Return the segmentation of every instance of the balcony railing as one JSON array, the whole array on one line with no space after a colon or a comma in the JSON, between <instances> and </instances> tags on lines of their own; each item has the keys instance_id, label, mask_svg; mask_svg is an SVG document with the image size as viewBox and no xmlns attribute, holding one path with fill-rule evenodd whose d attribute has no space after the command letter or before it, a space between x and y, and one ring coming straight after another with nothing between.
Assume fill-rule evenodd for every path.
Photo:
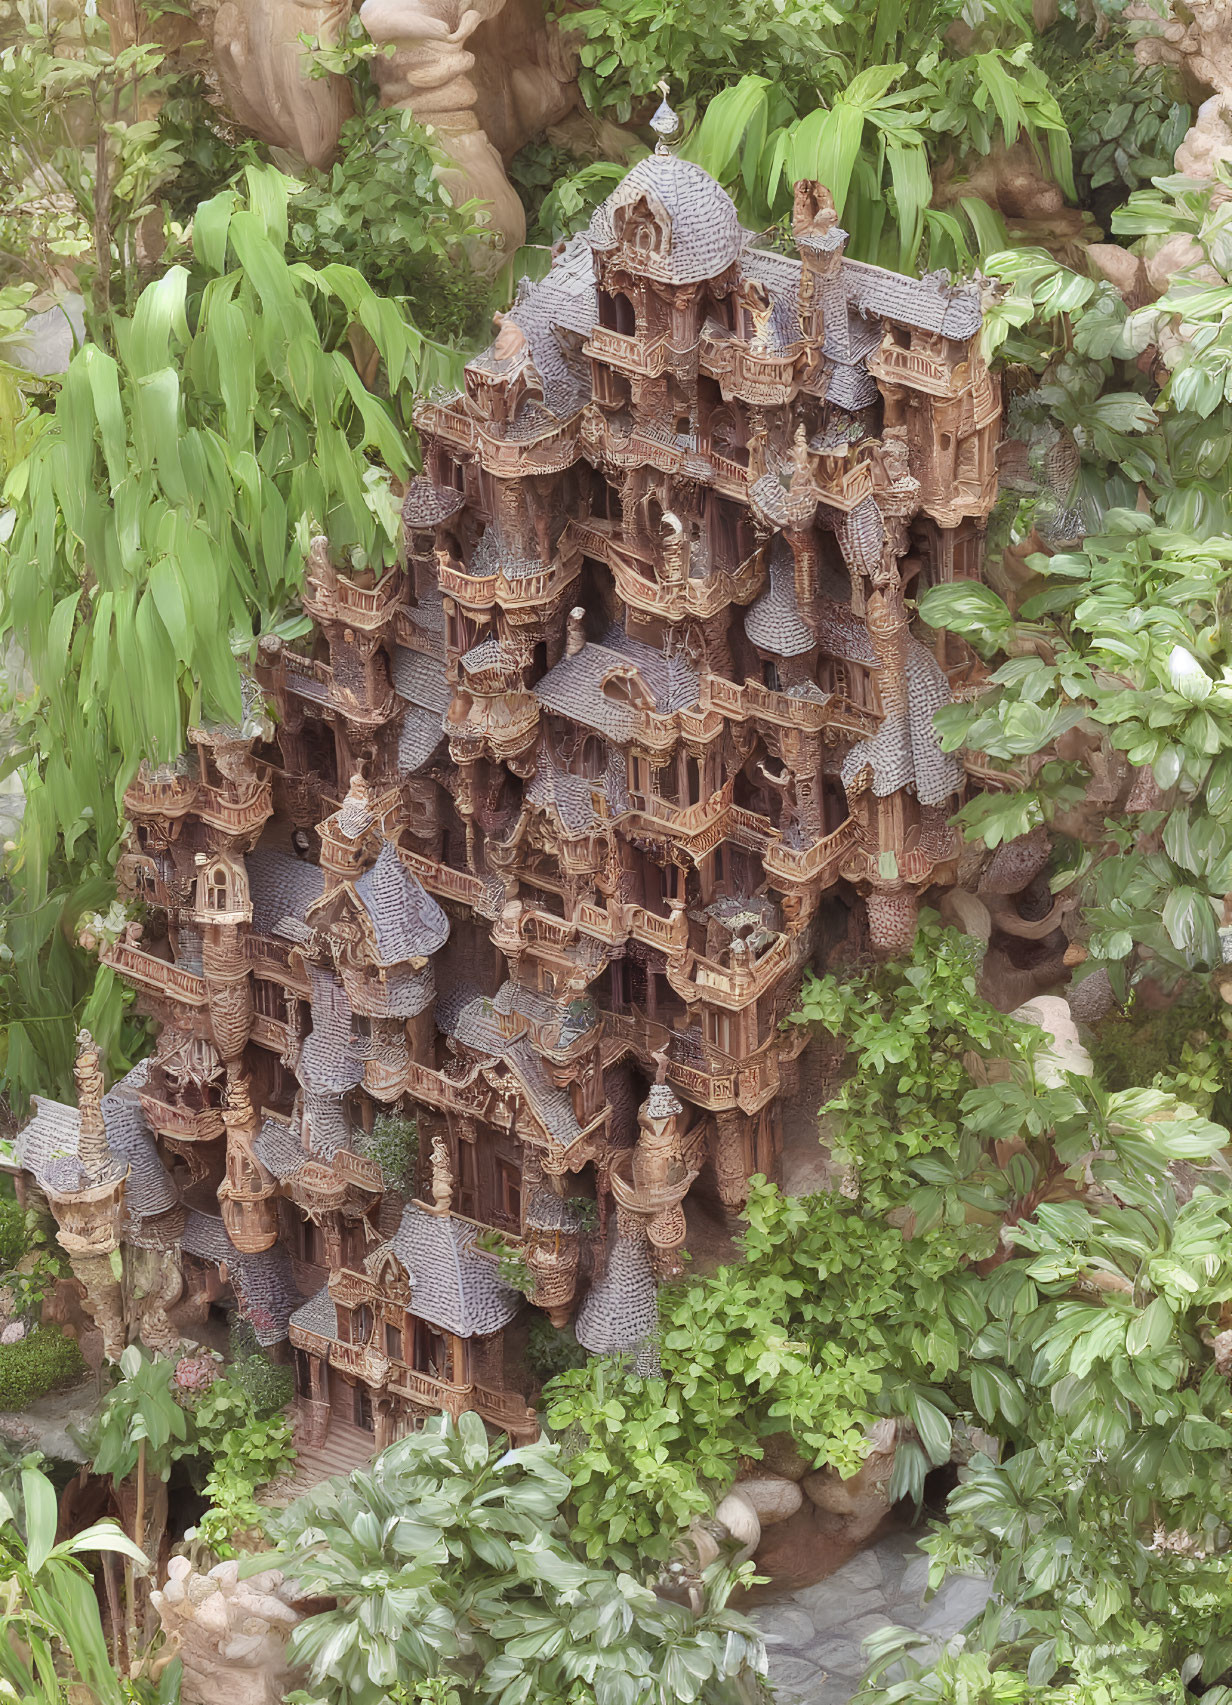
<instances>
[{"instance_id":1,"label":"balcony railing","mask_svg":"<svg viewBox=\"0 0 1232 1705\"><path fill-rule=\"evenodd\" d=\"M123 802L126 815L133 817L149 815L163 816L174 819L184 816L191 808L195 800L199 784L196 778L185 775L174 775L158 780L152 774L139 772L126 789Z\"/></svg>"},{"instance_id":2,"label":"balcony railing","mask_svg":"<svg viewBox=\"0 0 1232 1705\"><path fill-rule=\"evenodd\" d=\"M478 905L484 893L484 881L466 871L457 869L412 852L402 851L400 856L405 864L432 893L456 900L472 908Z\"/></svg>"},{"instance_id":3,"label":"balcony railing","mask_svg":"<svg viewBox=\"0 0 1232 1705\"><path fill-rule=\"evenodd\" d=\"M511 438L496 434L487 424L477 424L477 449L480 463L487 472L504 477L560 473L577 459L578 437L575 420L561 425L554 425L535 438Z\"/></svg>"},{"instance_id":4,"label":"balcony railing","mask_svg":"<svg viewBox=\"0 0 1232 1705\"><path fill-rule=\"evenodd\" d=\"M609 328L595 326L584 346L584 352L591 357L611 363L626 371L649 377L658 377L663 372L667 353L666 340L662 337L649 341L626 335Z\"/></svg>"},{"instance_id":5,"label":"balcony railing","mask_svg":"<svg viewBox=\"0 0 1232 1705\"><path fill-rule=\"evenodd\" d=\"M140 988L194 1007L205 1007L208 999L204 976L174 965L127 942L120 940L101 950L100 957L103 962Z\"/></svg>"},{"instance_id":6,"label":"balcony railing","mask_svg":"<svg viewBox=\"0 0 1232 1705\"><path fill-rule=\"evenodd\" d=\"M866 363L869 372L876 377L939 397L957 396L967 385L970 366L965 362L954 365L920 350L904 349L887 337L878 348L868 356Z\"/></svg>"},{"instance_id":7,"label":"balcony railing","mask_svg":"<svg viewBox=\"0 0 1232 1705\"><path fill-rule=\"evenodd\" d=\"M331 1341L329 1347L329 1360L331 1365L340 1371L358 1378L375 1387L383 1386L390 1371L390 1362L369 1346Z\"/></svg>"},{"instance_id":8,"label":"balcony railing","mask_svg":"<svg viewBox=\"0 0 1232 1705\"><path fill-rule=\"evenodd\" d=\"M473 451L477 447L478 435L474 421L463 412L461 398L454 404L427 401L422 402L414 408L414 422L419 432L441 439L453 448Z\"/></svg>"},{"instance_id":9,"label":"balcony railing","mask_svg":"<svg viewBox=\"0 0 1232 1705\"><path fill-rule=\"evenodd\" d=\"M305 582L303 599L305 610L319 619L345 621L348 626L367 632L377 631L387 623L400 598L402 577L398 571L390 570L371 588L361 587L340 574L331 582L322 582L310 575Z\"/></svg>"},{"instance_id":10,"label":"balcony railing","mask_svg":"<svg viewBox=\"0 0 1232 1705\"><path fill-rule=\"evenodd\" d=\"M289 1044L289 1034L287 1022L262 1013L254 1013L252 1020L250 1033L252 1041L281 1055L286 1052Z\"/></svg>"},{"instance_id":11,"label":"balcony railing","mask_svg":"<svg viewBox=\"0 0 1232 1705\"><path fill-rule=\"evenodd\" d=\"M260 829L273 811L272 786L268 780L254 785L237 798L230 798L223 790L202 784L199 788L196 809L198 814L204 822L230 835L246 835Z\"/></svg>"},{"instance_id":12,"label":"balcony railing","mask_svg":"<svg viewBox=\"0 0 1232 1705\"><path fill-rule=\"evenodd\" d=\"M200 1142L214 1140L223 1135L225 1129L221 1109L213 1107L193 1109L166 1100L156 1094L143 1092L139 1098L143 1114L148 1124L160 1134L181 1142Z\"/></svg>"}]
</instances>

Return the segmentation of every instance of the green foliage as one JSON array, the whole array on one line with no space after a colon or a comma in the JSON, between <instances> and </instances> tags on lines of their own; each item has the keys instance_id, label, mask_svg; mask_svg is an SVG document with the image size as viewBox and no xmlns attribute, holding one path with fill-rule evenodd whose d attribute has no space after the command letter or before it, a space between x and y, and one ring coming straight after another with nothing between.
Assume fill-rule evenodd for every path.
<instances>
[{"instance_id":1,"label":"green foliage","mask_svg":"<svg viewBox=\"0 0 1232 1705\"><path fill-rule=\"evenodd\" d=\"M251 1530L260 1531L267 1513L257 1504L255 1493L291 1468L296 1456L291 1425L283 1416L273 1416L260 1420L249 1418L224 1432L214 1445L214 1464L205 1482L204 1492L210 1503L191 1536L209 1547L220 1559L235 1555L235 1537Z\"/></svg>"},{"instance_id":2,"label":"green foliage","mask_svg":"<svg viewBox=\"0 0 1232 1705\"><path fill-rule=\"evenodd\" d=\"M382 1113L375 1118L372 1134L357 1139L361 1154L378 1163L385 1188L407 1197L412 1194L419 1151L418 1121L413 1117Z\"/></svg>"},{"instance_id":3,"label":"green foliage","mask_svg":"<svg viewBox=\"0 0 1232 1705\"><path fill-rule=\"evenodd\" d=\"M664 77L674 81L673 100L686 120L704 107L702 122L686 151L726 184L754 229L782 218L789 210L794 180L817 177L831 189L855 258L911 269L926 249L931 265L964 264L1002 240L1000 221L983 201L960 197L957 213L931 208L934 167L1026 135L1069 196L1074 190L1065 125L1053 91L1037 63L1029 11L1009 0L972 8L948 1L911 5L895 0L879 5L873 18L854 4L814 0L788 8L776 0L749 0L723 12L686 0L663 6L640 0L619 0L603 6L562 13L568 28L583 35L581 84L589 107L627 119Z\"/></svg>"},{"instance_id":4,"label":"green foliage","mask_svg":"<svg viewBox=\"0 0 1232 1705\"><path fill-rule=\"evenodd\" d=\"M1059 105L1073 140L1075 171L1082 202L1088 204L1092 192L1131 191L1171 172L1172 158L1190 124L1190 108L1180 98L1176 74L1167 68L1137 66L1126 43L1118 35L1097 49L1083 30L1059 29L1044 36L1042 62L1050 74Z\"/></svg>"},{"instance_id":5,"label":"green foliage","mask_svg":"<svg viewBox=\"0 0 1232 1705\"><path fill-rule=\"evenodd\" d=\"M26 1223L27 1219L26 1211L13 1198L1 1197L0 1202L0 1273L9 1273L27 1251Z\"/></svg>"},{"instance_id":6,"label":"green foliage","mask_svg":"<svg viewBox=\"0 0 1232 1705\"><path fill-rule=\"evenodd\" d=\"M500 1231L480 1232L475 1245L487 1253L497 1257L499 1276L503 1283L529 1297L535 1289L536 1281L522 1249L508 1241Z\"/></svg>"},{"instance_id":7,"label":"green foliage","mask_svg":"<svg viewBox=\"0 0 1232 1705\"><path fill-rule=\"evenodd\" d=\"M588 1353L578 1344L571 1328L557 1329L544 1317L535 1317L529 1328L525 1362L533 1377L542 1383L568 1370L585 1366Z\"/></svg>"},{"instance_id":8,"label":"green foliage","mask_svg":"<svg viewBox=\"0 0 1232 1705\"><path fill-rule=\"evenodd\" d=\"M403 109L379 109L372 94L342 128L337 161L329 170L305 170L289 201L290 248L317 267L339 262L355 268L373 288L392 299L410 299L416 321L428 337L465 343L486 330L492 288L474 270L463 246L482 243L486 216L476 202L456 208L434 172L444 158L428 131Z\"/></svg>"},{"instance_id":9,"label":"green foliage","mask_svg":"<svg viewBox=\"0 0 1232 1705\"><path fill-rule=\"evenodd\" d=\"M245 1393L256 1418L262 1419L281 1413L291 1401L294 1393L294 1375L291 1366L276 1363L258 1344L250 1323L235 1315L231 1329L231 1362L228 1369L228 1379Z\"/></svg>"},{"instance_id":10,"label":"green foliage","mask_svg":"<svg viewBox=\"0 0 1232 1705\"><path fill-rule=\"evenodd\" d=\"M275 1559L306 1596L334 1600L336 1608L308 1617L294 1631L288 1653L308 1674L308 1690L292 1696L293 1705L378 1705L397 1687L404 1697L444 1705L454 1695L461 1705L560 1705L675 1705L746 1705L763 1696L764 1652L752 1628L724 1607L736 1576L718 1564L707 1571L700 1613L660 1597L633 1578L583 1561L569 1541L558 1513L570 1489L553 1446L543 1443L512 1450L492 1446L480 1417L466 1412L456 1421L436 1417L344 1480L330 1482L271 1520L282 1543Z\"/></svg>"},{"instance_id":11,"label":"green foliage","mask_svg":"<svg viewBox=\"0 0 1232 1705\"><path fill-rule=\"evenodd\" d=\"M141 285L159 263L167 235L156 198L182 165L173 136L163 133L153 112L170 79L163 73L164 53L148 36L148 20L140 5L122 15L71 1L54 9L22 5L18 41L0 51L0 174L12 189L0 218L0 251L26 276L41 281L76 266L91 286L98 331L106 336L108 310L114 301L130 308Z\"/></svg>"},{"instance_id":12,"label":"green foliage","mask_svg":"<svg viewBox=\"0 0 1232 1705\"><path fill-rule=\"evenodd\" d=\"M111 1477L116 1487L133 1472L143 1458L145 1471L166 1480L176 1459L191 1452L186 1414L177 1401L170 1384L175 1363L165 1359L149 1360L138 1346L128 1346L121 1355L118 1381L105 1399L89 1443L94 1472Z\"/></svg>"},{"instance_id":13,"label":"green foliage","mask_svg":"<svg viewBox=\"0 0 1232 1705\"><path fill-rule=\"evenodd\" d=\"M52 1325L37 1324L17 1343L0 1346L0 1411L11 1412L20 1411L48 1392L73 1383L83 1377L86 1370L77 1342Z\"/></svg>"},{"instance_id":14,"label":"green foliage","mask_svg":"<svg viewBox=\"0 0 1232 1705\"><path fill-rule=\"evenodd\" d=\"M4 957L0 955L3 1070L17 1105L32 1091L69 1094L72 1038L82 1021L121 1065L136 1038L122 1034L124 1001L113 972L83 963L71 942L82 913L107 907L120 828L119 802L139 759L168 760L180 750L187 718L240 718L239 684L230 638L251 646L254 630L275 627L296 599L310 529L322 528L350 569L381 569L396 560L401 532L390 480L411 468L404 427L410 391L452 372L451 358L420 335L395 303L379 296L350 267L286 261L288 181L274 171L248 171L246 200L229 190L197 210L192 267L174 267L143 292L131 319L114 317L115 358L94 344L82 348L69 367L50 422L9 477L5 493L17 516L4 556L0 629L24 651L39 688L15 708L27 799L19 852L5 865ZM381 397L364 389L351 358L353 345L379 352Z\"/></svg>"},{"instance_id":15,"label":"green foliage","mask_svg":"<svg viewBox=\"0 0 1232 1705\"><path fill-rule=\"evenodd\" d=\"M66 1684L83 1686L97 1705L123 1705L127 1694L108 1653L92 1579L80 1559L99 1552L115 1552L144 1565L146 1558L112 1521L99 1522L56 1545L57 1498L50 1480L30 1466L21 1472L21 1519L7 1498L0 1498L0 1574L6 1587L0 1606L0 1688L26 1705L62 1705Z\"/></svg>"}]
</instances>

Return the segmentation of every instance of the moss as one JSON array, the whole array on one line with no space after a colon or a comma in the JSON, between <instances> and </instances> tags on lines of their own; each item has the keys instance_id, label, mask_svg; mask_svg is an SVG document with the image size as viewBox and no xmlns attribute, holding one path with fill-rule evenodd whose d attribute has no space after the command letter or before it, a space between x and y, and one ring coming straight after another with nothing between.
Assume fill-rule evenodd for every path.
<instances>
[{"instance_id":1,"label":"moss","mask_svg":"<svg viewBox=\"0 0 1232 1705\"><path fill-rule=\"evenodd\" d=\"M1150 1012L1136 999L1124 1014L1113 1014L1092 1028L1088 1043L1099 1081L1112 1092L1151 1084L1157 1073L1170 1073L1175 1069L1185 1043L1207 1033L1221 1034L1221 1003L1212 991L1196 988L1167 1008Z\"/></svg>"},{"instance_id":2,"label":"moss","mask_svg":"<svg viewBox=\"0 0 1232 1705\"><path fill-rule=\"evenodd\" d=\"M20 1342L0 1346L0 1412L20 1411L47 1392L72 1383L85 1374L85 1365L76 1341L55 1327L39 1324Z\"/></svg>"}]
</instances>

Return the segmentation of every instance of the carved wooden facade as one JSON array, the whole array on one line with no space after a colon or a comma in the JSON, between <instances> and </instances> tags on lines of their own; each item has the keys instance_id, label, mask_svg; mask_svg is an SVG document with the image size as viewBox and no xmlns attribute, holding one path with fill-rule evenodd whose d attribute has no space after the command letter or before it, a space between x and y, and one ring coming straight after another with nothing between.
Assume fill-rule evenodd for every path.
<instances>
[{"instance_id":1,"label":"carved wooden facade","mask_svg":"<svg viewBox=\"0 0 1232 1705\"><path fill-rule=\"evenodd\" d=\"M931 731L961 659L951 640L912 631L911 600L923 586L978 572L982 526L994 499L998 392L979 355L980 293L936 275L916 281L851 261L824 188L797 187L793 254L754 248L727 196L701 169L662 150L639 163L537 286L525 287L459 394L424 401L417 414L426 470L406 494L406 564L374 582L313 545L303 603L315 626L310 647L262 641L251 720L238 729L193 731L190 757L173 771L141 772L126 798L133 836L121 870L152 921L104 951L163 1027L139 1100L182 1213L182 1261L195 1295L231 1290L271 1343L289 1334L309 1436L340 1415L390 1439L427 1411L472 1408L519 1438L536 1425L503 1362L502 1341L523 1302L482 1234L497 1230L525 1270L531 1301L593 1350L651 1353L657 1279L677 1269L694 1186L738 1208L752 1173L776 1169L780 1075L804 1033L779 1028L822 941L864 926L880 952L910 944L921 892L953 880L958 844L948 823L965 778ZM389 1115L415 1120L419 1158L409 1183L381 1175L368 1136Z\"/></svg>"}]
</instances>

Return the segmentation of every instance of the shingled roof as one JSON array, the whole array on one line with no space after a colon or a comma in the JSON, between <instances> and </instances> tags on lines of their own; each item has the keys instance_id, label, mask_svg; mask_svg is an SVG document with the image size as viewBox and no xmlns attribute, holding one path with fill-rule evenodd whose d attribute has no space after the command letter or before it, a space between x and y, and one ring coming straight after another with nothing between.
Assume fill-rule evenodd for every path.
<instances>
[{"instance_id":1,"label":"shingled roof","mask_svg":"<svg viewBox=\"0 0 1232 1705\"><path fill-rule=\"evenodd\" d=\"M745 633L750 641L761 650L783 657L801 655L817 647L817 638L802 617L796 597L794 561L790 547L781 535L776 535L770 552L768 588L749 606L744 618Z\"/></svg>"},{"instance_id":2,"label":"shingled roof","mask_svg":"<svg viewBox=\"0 0 1232 1705\"><path fill-rule=\"evenodd\" d=\"M413 1204L406 1208L392 1242L395 1253L412 1280L411 1311L418 1317L444 1331L466 1338L491 1335L510 1322L522 1307L523 1296L500 1279L496 1263L475 1248L478 1228L470 1222L432 1213Z\"/></svg>"},{"instance_id":3,"label":"shingled roof","mask_svg":"<svg viewBox=\"0 0 1232 1705\"><path fill-rule=\"evenodd\" d=\"M747 244L748 234L741 225L733 201L714 178L700 166L671 153L655 152L638 161L593 216L586 235L591 248L602 253L615 248L621 213L645 198L652 209L666 219L666 233L662 248L653 252L637 249L637 268L647 276L677 284L695 283L716 277L736 261Z\"/></svg>"},{"instance_id":4,"label":"shingled roof","mask_svg":"<svg viewBox=\"0 0 1232 1705\"><path fill-rule=\"evenodd\" d=\"M88 1176L79 1159L80 1115L76 1108L44 1097L33 1097L34 1115L16 1137L15 1150L19 1163L34 1175L39 1184L57 1194L70 1194L128 1174L125 1186L125 1208L132 1219L142 1220L165 1212L176 1205L178 1196L143 1117L138 1096L147 1079L150 1061L141 1061L101 1099L107 1145L112 1158L109 1172L103 1177Z\"/></svg>"},{"instance_id":5,"label":"shingled roof","mask_svg":"<svg viewBox=\"0 0 1232 1705\"><path fill-rule=\"evenodd\" d=\"M594 1281L575 1320L575 1333L578 1343L595 1354L611 1354L635 1350L654 1334L658 1322L657 1289L646 1240L617 1235L611 1244L603 1274Z\"/></svg>"},{"instance_id":6,"label":"shingled roof","mask_svg":"<svg viewBox=\"0 0 1232 1705\"><path fill-rule=\"evenodd\" d=\"M246 862L252 909L252 928L254 933L272 937L283 934L282 923L288 919L304 922L309 907L322 895L324 878L319 865L299 860L272 848L258 848L247 855Z\"/></svg>"},{"instance_id":7,"label":"shingled roof","mask_svg":"<svg viewBox=\"0 0 1232 1705\"><path fill-rule=\"evenodd\" d=\"M220 1216L193 1210L188 1211L180 1244L183 1252L221 1267L225 1262L240 1314L249 1321L258 1343L265 1347L285 1340L289 1318L301 1299L294 1281L290 1259L280 1245L256 1254L241 1254L230 1240Z\"/></svg>"},{"instance_id":8,"label":"shingled roof","mask_svg":"<svg viewBox=\"0 0 1232 1705\"><path fill-rule=\"evenodd\" d=\"M309 967L312 988L313 1029L302 1045L299 1075L306 1087L335 1095L355 1087L362 1079L362 1067L353 1050L351 1038L352 1013L341 981L331 972L313 965Z\"/></svg>"},{"instance_id":9,"label":"shingled roof","mask_svg":"<svg viewBox=\"0 0 1232 1705\"><path fill-rule=\"evenodd\" d=\"M354 885L354 894L373 924L379 962L387 967L435 953L448 938L450 927L445 913L401 859L393 842L385 841L374 865Z\"/></svg>"},{"instance_id":10,"label":"shingled roof","mask_svg":"<svg viewBox=\"0 0 1232 1705\"><path fill-rule=\"evenodd\" d=\"M452 692L443 660L405 647L395 647L392 670L395 692L410 703L443 716L451 704Z\"/></svg>"},{"instance_id":11,"label":"shingled roof","mask_svg":"<svg viewBox=\"0 0 1232 1705\"><path fill-rule=\"evenodd\" d=\"M902 788L911 788L924 805L946 805L962 781L962 767L956 755L942 752L931 722L937 709L950 702L949 681L933 656L918 639L909 638L906 660L908 714L886 717L875 735L853 748L842 765L841 778L845 787L853 784L864 770L871 770L872 793L882 798Z\"/></svg>"}]
</instances>

